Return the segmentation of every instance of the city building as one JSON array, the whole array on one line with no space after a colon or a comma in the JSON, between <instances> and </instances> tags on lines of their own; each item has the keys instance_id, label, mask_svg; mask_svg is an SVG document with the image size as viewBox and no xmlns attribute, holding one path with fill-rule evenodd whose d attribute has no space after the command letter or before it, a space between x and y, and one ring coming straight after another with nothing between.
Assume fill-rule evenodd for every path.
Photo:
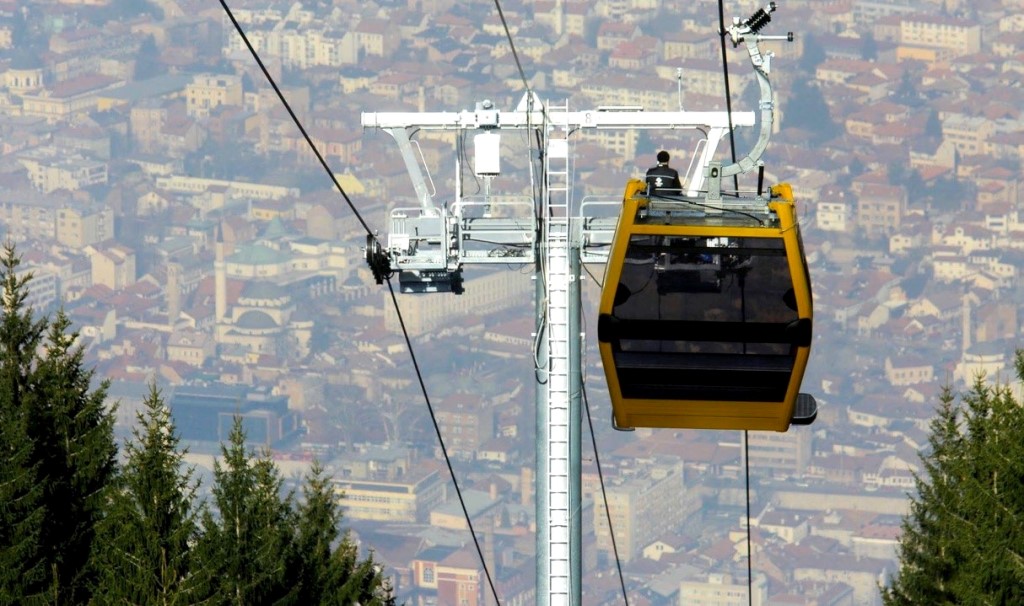
<instances>
[{"instance_id":1,"label":"city building","mask_svg":"<svg viewBox=\"0 0 1024 606\"><path fill-rule=\"evenodd\" d=\"M168 361L177 362L182 362L191 366L201 367L214 357L216 350L216 345L211 336L205 332L188 329L183 329L172 332L168 339L166 350Z\"/></svg>"},{"instance_id":2,"label":"city building","mask_svg":"<svg viewBox=\"0 0 1024 606\"><path fill-rule=\"evenodd\" d=\"M97 108L100 96L106 91L122 84L123 80L119 78L95 73L90 73L57 82L50 86L31 92L26 91L21 95L22 105L22 115L42 117L51 122L57 122L84 115Z\"/></svg>"},{"instance_id":3,"label":"city building","mask_svg":"<svg viewBox=\"0 0 1024 606\"><path fill-rule=\"evenodd\" d=\"M75 250L81 250L89 246L93 246L114 237L114 213L112 209L104 205L92 202L81 204L70 204L62 206L57 212L56 223L56 241Z\"/></svg>"},{"instance_id":4,"label":"city building","mask_svg":"<svg viewBox=\"0 0 1024 606\"><path fill-rule=\"evenodd\" d=\"M208 442L227 442L236 417L241 418L243 430L246 434L247 443L272 447L298 435L300 431L299 417L295 412L289 411L287 397L271 395L242 385L235 386L217 383L176 386L167 402L181 439Z\"/></svg>"},{"instance_id":5,"label":"city building","mask_svg":"<svg viewBox=\"0 0 1024 606\"><path fill-rule=\"evenodd\" d=\"M679 598L678 605L683 606L768 606L768 583L766 577L762 574L756 574L750 588L746 581L734 580L731 575L720 573L708 574L705 581L693 580L680 583Z\"/></svg>"},{"instance_id":6,"label":"city building","mask_svg":"<svg viewBox=\"0 0 1024 606\"><path fill-rule=\"evenodd\" d=\"M934 365L921 357L903 352L897 357L887 356L885 362L885 375L889 383L894 386L902 386L915 385L921 383L929 383L934 380Z\"/></svg>"},{"instance_id":7,"label":"city building","mask_svg":"<svg viewBox=\"0 0 1024 606\"><path fill-rule=\"evenodd\" d=\"M420 466L412 468L406 475L390 480L336 478L334 488L347 519L397 523L425 523L431 511L443 503L446 497L445 481L438 471Z\"/></svg>"},{"instance_id":8,"label":"city building","mask_svg":"<svg viewBox=\"0 0 1024 606\"><path fill-rule=\"evenodd\" d=\"M437 404L435 414L437 422L443 434L450 437L445 442L450 454L460 458L473 459L483 443L492 439L495 435L495 421L496 411L480 396L474 394L458 393L448 397Z\"/></svg>"},{"instance_id":9,"label":"city building","mask_svg":"<svg viewBox=\"0 0 1024 606\"><path fill-rule=\"evenodd\" d=\"M49 193L59 190L75 191L83 188L107 183L108 178L107 165L103 162L88 159L83 156L65 153L53 147L28 149L18 154L18 160L27 170L29 180L36 189L44 193Z\"/></svg>"},{"instance_id":10,"label":"city building","mask_svg":"<svg viewBox=\"0 0 1024 606\"><path fill-rule=\"evenodd\" d=\"M593 503L593 528L600 561L602 557L608 562L615 561L607 519L610 515L619 557L622 562L629 562L641 555L643 548L667 532L671 532L700 507L699 496L684 489L682 463L670 464L652 464L639 467L632 475L615 477L606 485L607 513L603 496L598 492L591 495Z\"/></svg>"},{"instance_id":11,"label":"city building","mask_svg":"<svg viewBox=\"0 0 1024 606\"><path fill-rule=\"evenodd\" d=\"M411 336L417 336L433 332L448 325L453 317L464 317L470 315L479 315L531 304L534 285L526 273L503 271L489 271L477 277L466 277L464 284L464 293L458 296L438 296L398 295L405 326ZM386 331L401 332L398 317L387 293L381 293Z\"/></svg>"},{"instance_id":12,"label":"city building","mask_svg":"<svg viewBox=\"0 0 1024 606\"><path fill-rule=\"evenodd\" d=\"M483 596L486 586L478 554L472 547L468 545L462 548L442 546L431 547L418 554L412 563L413 583L416 588L419 599L415 602L416 606L431 604L461 606L484 606Z\"/></svg>"},{"instance_id":13,"label":"city building","mask_svg":"<svg viewBox=\"0 0 1024 606\"><path fill-rule=\"evenodd\" d=\"M800 476L806 472L806 468L813 454L813 432L802 428L794 428L785 433L760 431L747 433L750 465L758 469L763 469L776 475L785 476Z\"/></svg>"},{"instance_id":14,"label":"city building","mask_svg":"<svg viewBox=\"0 0 1024 606\"><path fill-rule=\"evenodd\" d=\"M134 251L111 240L95 245L86 246L85 252L89 255L92 271L92 284L98 284L103 285L115 291L121 290L135 283L137 278L136 271L136 260Z\"/></svg>"},{"instance_id":15,"label":"city building","mask_svg":"<svg viewBox=\"0 0 1024 606\"><path fill-rule=\"evenodd\" d=\"M975 21L936 14L928 14L919 12L902 16L900 23L900 36L899 41L901 46L915 46L947 50L953 56L961 56L980 52L982 48L982 25Z\"/></svg>"},{"instance_id":16,"label":"city building","mask_svg":"<svg viewBox=\"0 0 1024 606\"><path fill-rule=\"evenodd\" d=\"M185 94L187 115L194 118L208 118L212 109L225 105L243 107L243 90L241 76L218 74L201 74L195 76L190 84L185 87Z\"/></svg>"}]
</instances>

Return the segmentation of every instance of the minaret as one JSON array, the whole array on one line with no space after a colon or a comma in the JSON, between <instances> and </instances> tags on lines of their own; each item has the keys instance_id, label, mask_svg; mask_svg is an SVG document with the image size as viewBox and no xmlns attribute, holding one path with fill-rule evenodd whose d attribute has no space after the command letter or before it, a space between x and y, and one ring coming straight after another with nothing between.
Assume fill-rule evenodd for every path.
<instances>
[{"instance_id":1,"label":"minaret","mask_svg":"<svg viewBox=\"0 0 1024 606\"><path fill-rule=\"evenodd\" d=\"M224 321L227 303L226 282L226 272L224 258L224 245L222 233L219 225L216 229L215 244L215 321L218 326Z\"/></svg>"},{"instance_id":2,"label":"minaret","mask_svg":"<svg viewBox=\"0 0 1024 606\"><path fill-rule=\"evenodd\" d=\"M168 326L173 331L177 320L180 314L180 299L181 293L179 276L180 278L181 266L172 262L167 264L167 285L166 289L168 318Z\"/></svg>"},{"instance_id":3,"label":"minaret","mask_svg":"<svg viewBox=\"0 0 1024 606\"><path fill-rule=\"evenodd\" d=\"M962 304L962 353L966 353L972 344L972 325L971 316L970 293L963 295Z\"/></svg>"}]
</instances>

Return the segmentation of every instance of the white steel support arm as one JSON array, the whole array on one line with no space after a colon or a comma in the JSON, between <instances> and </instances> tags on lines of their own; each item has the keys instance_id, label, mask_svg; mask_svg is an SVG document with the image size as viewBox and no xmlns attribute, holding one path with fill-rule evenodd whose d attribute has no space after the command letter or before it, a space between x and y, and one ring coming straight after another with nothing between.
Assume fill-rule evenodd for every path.
<instances>
[{"instance_id":1,"label":"white steel support arm","mask_svg":"<svg viewBox=\"0 0 1024 606\"><path fill-rule=\"evenodd\" d=\"M383 129L391 135L396 142L413 184L417 199L423 209L434 208L424 176L413 150L407 127L396 127L384 127Z\"/></svg>"}]
</instances>

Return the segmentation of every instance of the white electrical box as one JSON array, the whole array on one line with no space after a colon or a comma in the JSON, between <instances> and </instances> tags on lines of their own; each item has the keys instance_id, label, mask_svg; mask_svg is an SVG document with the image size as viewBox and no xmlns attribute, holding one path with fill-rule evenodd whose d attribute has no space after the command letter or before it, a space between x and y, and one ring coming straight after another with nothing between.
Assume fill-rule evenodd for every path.
<instances>
[{"instance_id":1,"label":"white electrical box","mask_svg":"<svg viewBox=\"0 0 1024 606\"><path fill-rule=\"evenodd\" d=\"M491 133L487 132L474 135L475 160L474 167L475 174L479 176L492 176L500 174L500 135L496 133Z\"/></svg>"}]
</instances>

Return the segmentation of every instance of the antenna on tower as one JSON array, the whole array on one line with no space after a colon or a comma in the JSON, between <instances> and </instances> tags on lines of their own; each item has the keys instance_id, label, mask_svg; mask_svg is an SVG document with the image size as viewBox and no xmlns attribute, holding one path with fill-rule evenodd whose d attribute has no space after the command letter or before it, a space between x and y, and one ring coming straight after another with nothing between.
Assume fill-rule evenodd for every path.
<instances>
[{"instance_id":1,"label":"antenna on tower","mask_svg":"<svg viewBox=\"0 0 1024 606\"><path fill-rule=\"evenodd\" d=\"M682 77L683 71L682 67L677 67L676 73L677 79L677 86L678 108L679 111L684 111L683 105L682 90Z\"/></svg>"}]
</instances>

